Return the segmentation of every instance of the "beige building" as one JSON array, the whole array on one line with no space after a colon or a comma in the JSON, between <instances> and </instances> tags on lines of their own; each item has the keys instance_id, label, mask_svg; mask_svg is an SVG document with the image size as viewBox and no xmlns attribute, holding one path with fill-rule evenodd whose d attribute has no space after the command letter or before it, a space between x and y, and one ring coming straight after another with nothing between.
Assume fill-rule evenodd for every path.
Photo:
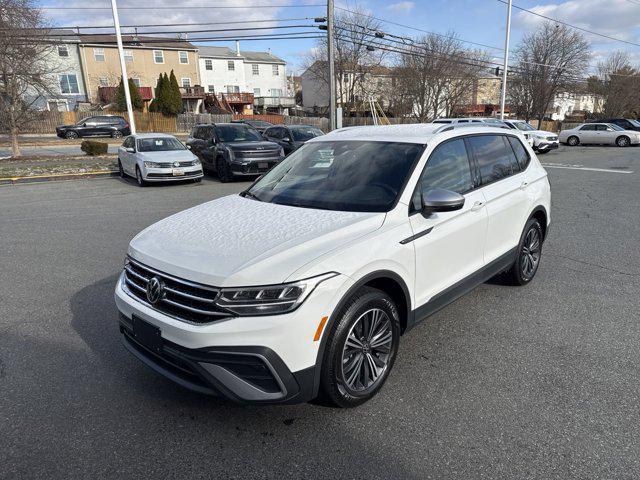
<instances>
[{"instance_id":1,"label":"beige building","mask_svg":"<svg viewBox=\"0 0 640 480\"><path fill-rule=\"evenodd\" d=\"M125 58L128 76L137 84L145 101L152 98L158 77L162 73L169 73L173 70L183 93L183 98L188 101L194 94L194 86L200 85L197 47L187 41L165 37L154 37L125 35L123 38ZM113 88L119 84L121 76L120 63L115 35L80 35L79 46L87 98L94 103L105 103L105 98L113 93Z\"/></svg>"}]
</instances>

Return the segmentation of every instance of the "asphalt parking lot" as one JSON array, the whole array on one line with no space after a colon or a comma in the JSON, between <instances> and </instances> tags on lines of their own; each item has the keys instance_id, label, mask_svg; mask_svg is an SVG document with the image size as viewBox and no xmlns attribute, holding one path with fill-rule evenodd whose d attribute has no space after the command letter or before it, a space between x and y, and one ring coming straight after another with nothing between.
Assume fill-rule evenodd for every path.
<instances>
[{"instance_id":1,"label":"asphalt parking lot","mask_svg":"<svg viewBox=\"0 0 640 480\"><path fill-rule=\"evenodd\" d=\"M539 158L548 165L552 191L552 225L536 281L523 289L488 283L428 319L402 339L398 360L386 386L374 400L355 410L338 410L314 405L242 407L194 394L155 374L125 351L120 342L113 290L129 240L144 227L168 215L207 200L242 190L247 183L223 184L207 178L202 183L139 188L131 180L95 179L0 187L0 472L0 478L136 478L279 479L283 478L406 479L635 479L640 477L640 367L640 148L564 147Z\"/></svg>"}]
</instances>

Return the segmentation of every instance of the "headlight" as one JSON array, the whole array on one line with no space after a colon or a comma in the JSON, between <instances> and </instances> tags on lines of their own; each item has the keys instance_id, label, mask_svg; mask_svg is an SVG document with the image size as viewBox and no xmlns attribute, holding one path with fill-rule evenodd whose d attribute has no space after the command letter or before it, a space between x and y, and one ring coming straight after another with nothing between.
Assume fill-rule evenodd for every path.
<instances>
[{"instance_id":1,"label":"headlight","mask_svg":"<svg viewBox=\"0 0 640 480\"><path fill-rule=\"evenodd\" d=\"M216 300L216 305L241 316L281 314L296 310L319 284L328 279L338 275L335 271L314 277L291 283L256 287L222 288Z\"/></svg>"},{"instance_id":2,"label":"headlight","mask_svg":"<svg viewBox=\"0 0 640 480\"><path fill-rule=\"evenodd\" d=\"M234 153L232 149L231 148L227 148L227 150L230 162L231 161L233 161L234 157Z\"/></svg>"},{"instance_id":3,"label":"headlight","mask_svg":"<svg viewBox=\"0 0 640 480\"><path fill-rule=\"evenodd\" d=\"M155 162L148 161L144 161L144 166L148 168L160 168L160 164Z\"/></svg>"},{"instance_id":4,"label":"headlight","mask_svg":"<svg viewBox=\"0 0 640 480\"><path fill-rule=\"evenodd\" d=\"M547 138L543 135L539 134L534 134L535 138L542 140L544 140Z\"/></svg>"},{"instance_id":5,"label":"headlight","mask_svg":"<svg viewBox=\"0 0 640 480\"><path fill-rule=\"evenodd\" d=\"M279 155L280 157L284 157L285 154L284 151L283 147L280 147L279 151Z\"/></svg>"}]
</instances>

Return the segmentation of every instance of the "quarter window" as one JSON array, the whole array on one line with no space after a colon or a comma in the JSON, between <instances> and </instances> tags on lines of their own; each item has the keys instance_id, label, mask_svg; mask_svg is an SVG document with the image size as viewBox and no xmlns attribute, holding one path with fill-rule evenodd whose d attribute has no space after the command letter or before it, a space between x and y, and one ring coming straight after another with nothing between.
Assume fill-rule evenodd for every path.
<instances>
[{"instance_id":1,"label":"quarter window","mask_svg":"<svg viewBox=\"0 0 640 480\"><path fill-rule=\"evenodd\" d=\"M163 51L159 50L154 50L153 52L154 58L154 62L157 64L163 64L164 62L164 56Z\"/></svg>"},{"instance_id":2,"label":"quarter window","mask_svg":"<svg viewBox=\"0 0 640 480\"><path fill-rule=\"evenodd\" d=\"M524 146L522 144L517 138L510 136L509 135L508 139L514 151L515 155L521 170L525 170L530 162L530 157Z\"/></svg>"},{"instance_id":3,"label":"quarter window","mask_svg":"<svg viewBox=\"0 0 640 480\"><path fill-rule=\"evenodd\" d=\"M513 150L509 145L504 135L484 135L469 137L468 141L479 168L482 184L485 185L505 178L519 171L519 167Z\"/></svg>"},{"instance_id":4,"label":"quarter window","mask_svg":"<svg viewBox=\"0 0 640 480\"><path fill-rule=\"evenodd\" d=\"M105 55L104 48L94 48L93 50L94 56L94 60L97 62L104 62L105 60Z\"/></svg>"}]
</instances>

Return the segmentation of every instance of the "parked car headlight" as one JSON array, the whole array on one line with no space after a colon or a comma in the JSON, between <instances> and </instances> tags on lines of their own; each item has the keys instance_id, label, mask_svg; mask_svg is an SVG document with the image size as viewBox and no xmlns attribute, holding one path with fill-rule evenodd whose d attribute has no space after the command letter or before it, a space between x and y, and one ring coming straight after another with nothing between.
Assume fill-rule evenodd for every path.
<instances>
[{"instance_id":1,"label":"parked car headlight","mask_svg":"<svg viewBox=\"0 0 640 480\"><path fill-rule=\"evenodd\" d=\"M286 313L295 310L311 293L319 284L328 279L337 276L337 272L330 272L315 277L291 283L256 287L223 288L216 300L216 305L240 316L269 315Z\"/></svg>"},{"instance_id":2,"label":"parked car headlight","mask_svg":"<svg viewBox=\"0 0 640 480\"><path fill-rule=\"evenodd\" d=\"M144 166L148 168L159 168L161 167L159 163L155 162L148 161L144 161Z\"/></svg>"}]
</instances>

